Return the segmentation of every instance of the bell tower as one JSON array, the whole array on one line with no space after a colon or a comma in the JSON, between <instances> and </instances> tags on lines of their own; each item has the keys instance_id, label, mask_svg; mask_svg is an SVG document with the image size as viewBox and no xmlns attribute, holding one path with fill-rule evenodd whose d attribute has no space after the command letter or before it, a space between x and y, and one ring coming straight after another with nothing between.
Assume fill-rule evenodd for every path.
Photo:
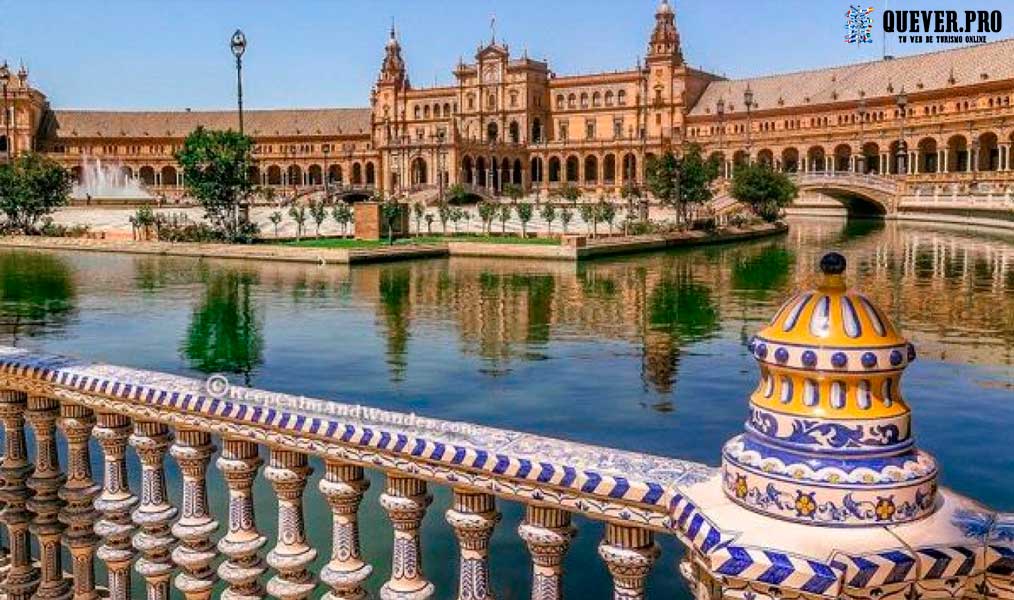
<instances>
[{"instance_id":1,"label":"bell tower","mask_svg":"<svg viewBox=\"0 0 1014 600\"><path fill-rule=\"evenodd\" d=\"M402 135L406 116L406 106L405 101L406 91L411 87L396 30L392 23L389 38L385 45L385 52L378 78L373 91L371 100L374 118L374 138L378 145L388 144Z\"/></svg>"},{"instance_id":2,"label":"bell tower","mask_svg":"<svg viewBox=\"0 0 1014 600\"><path fill-rule=\"evenodd\" d=\"M662 0L656 11L655 18L656 22L649 42L646 56L648 63L662 61L678 64L684 63L680 43L680 37L676 28L674 11L668 0Z\"/></svg>"}]
</instances>

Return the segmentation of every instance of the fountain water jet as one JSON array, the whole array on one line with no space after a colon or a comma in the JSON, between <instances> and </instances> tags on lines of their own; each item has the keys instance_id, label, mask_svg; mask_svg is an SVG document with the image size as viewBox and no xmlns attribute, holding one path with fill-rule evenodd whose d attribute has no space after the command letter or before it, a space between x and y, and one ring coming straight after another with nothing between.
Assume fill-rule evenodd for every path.
<instances>
[{"instance_id":1,"label":"fountain water jet","mask_svg":"<svg viewBox=\"0 0 1014 600\"><path fill-rule=\"evenodd\" d=\"M139 179L127 175L118 161L114 163L104 163L101 158L87 156L82 158L80 180L73 185L71 196L76 200L89 200L94 203L99 203L111 201L115 203L124 203L132 201L148 202L154 200L154 196L143 187Z\"/></svg>"}]
</instances>

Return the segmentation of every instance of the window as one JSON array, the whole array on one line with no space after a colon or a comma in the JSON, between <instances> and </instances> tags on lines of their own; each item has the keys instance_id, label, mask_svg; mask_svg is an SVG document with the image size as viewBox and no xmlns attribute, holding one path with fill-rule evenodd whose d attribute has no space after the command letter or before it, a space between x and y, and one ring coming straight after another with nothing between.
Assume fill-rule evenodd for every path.
<instances>
[{"instance_id":1,"label":"window","mask_svg":"<svg viewBox=\"0 0 1014 600\"><path fill-rule=\"evenodd\" d=\"M566 121L561 121L558 125L559 135L559 139L565 141L568 139L568 125Z\"/></svg>"},{"instance_id":2,"label":"window","mask_svg":"<svg viewBox=\"0 0 1014 600\"><path fill-rule=\"evenodd\" d=\"M495 109L496 107L496 98L494 94L489 94L487 98L487 108L491 110Z\"/></svg>"},{"instance_id":3,"label":"window","mask_svg":"<svg viewBox=\"0 0 1014 600\"><path fill-rule=\"evenodd\" d=\"M417 104L414 108L414 117L415 119L419 119L421 115L420 107Z\"/></svg>"},{"instance_id":4,"label":"window","mask_svg":"<svg viewBox=\"0 0 1014 600\"><path fill-rule=\"evenodd\" d=\"M588 94L586 93L582 93L580 97L581 105L582 108L586 108L588 105Z\"/></svg>"},{"instance_id":5,"label":"window","mask_svg":"<svg viewBox=\"0 0 1014 600\"><path fill-rule=\"evenodd\" d=\"M588 120L586 123L586 139L591 140L595 139L595 122L592 120Z\"/></svg>"},{"instance_id":6,"label":"window","mask_svg":"<svg viewBox=\"0 0 1014 600\"><path fill-rule=\"evenodd\" d=\"M510 106L512 107L516 107L517 105L518 95L515 91L510 94Z\"/></svg>"},{"instance_id":7,"label":"window","mask_svg":"<svg viewBox=\"0 0 1014 600\"><path fill-rule=\"evenodd\" d=\"M564 107L564 96L561 94L556 96L556 108L559 109L563 109Z\"/></svg>"},{"instance_id":8,"label":"window","mask_svg":"<svg viewBox=\"0 0 1014 600\"><path fill-rule=\"evenodd\" d=\"M614 95L612 91L607 91L605 94L605 106L612 106L613 104Z\"/></svg>"},{"instance_id":9,"label":"window","mask_svg":"<svg viewBox=\"0 0 1014 600\"><path fill-rule=\"evenodd\" d=\"M623 134L623 122L622 118L617 118L619 119L614 119L613 126L613 138L617 139L621 138Z\"/></svg>"},{"instance_id":10,"label":"window","mask_svg":"<svg viewBox=\"0 0 1014 600\"><path fill-rule=\"evenodd\" d=\"M473 94L468 94L466 98L466 105L468 110L474 110L475 106L475 98Z\"/></svg>"},{"instance_id":11,"label":"window","mask_svg":"<svg viewBox=\"0 0 1014 600\"><path fill-rule=\"evenodd\" d=\"M626 94L625 90L620 90L617 94L617 101L618 105L622 105L621 106L626 104Z\"/></svg>"},{"instance_id":12,"label":"window","mask_svg":"<svg viewBox=\"0 0 1014 600\"><path fill-rule=\"evenodd\" d=\"M592 96L592 106L595 107L599 107L601 104L601 94L598 92L594 92Z\"/></svg>"},{"instance_id":13,"label":"window","mask_svg":"<svg viewBox=\"0 0 1014 600\"><path fill-rule=\"evenodd\" d=\"M568 108L572 108L570 109L576 108L576 95L572 93L568 95Z\"/></svg>"}]
</instances>

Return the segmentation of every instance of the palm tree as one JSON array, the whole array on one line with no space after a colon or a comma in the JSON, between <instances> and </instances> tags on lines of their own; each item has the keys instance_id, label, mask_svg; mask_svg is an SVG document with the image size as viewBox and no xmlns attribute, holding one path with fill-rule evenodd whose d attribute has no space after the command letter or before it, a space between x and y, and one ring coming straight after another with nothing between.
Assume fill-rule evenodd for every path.
<instances>
[{"instance_id":1,"label":"palm tree","mask_svg":"<svg viewBox=\"0 0 1014 600\"><path fill-rule=\"evenodd\" d=\"M274 232L274 237L277 238L278 236L278 227L283 217L281 211L274 211L269 215L268 220L273 224Z\"/></svg>"},{"instance_id":2,"label":"palm tree","mask_svg":"<svg viewBox=\"0 0 1014 600\"><path fill-rule=\"evenodd\" d=\"M304 225L307 219L306 208L301 205L292 205L289 210L289 214L297 225L297 241L300 241L303 231Z\"/></svg>"}]
</instances>

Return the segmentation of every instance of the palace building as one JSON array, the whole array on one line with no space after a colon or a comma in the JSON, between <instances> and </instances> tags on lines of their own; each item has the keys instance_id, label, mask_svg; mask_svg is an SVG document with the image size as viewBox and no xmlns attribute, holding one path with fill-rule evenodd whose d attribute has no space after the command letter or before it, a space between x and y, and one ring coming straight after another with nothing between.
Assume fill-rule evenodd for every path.
<instances>
[{"instance_id":1,"label":"palace building","mask_svg":"<svg viewBox=\"0 0 1014 600\"><path fill-rule=\"evenodd\" d=\"M397 193L428 200L451 184L463 183L480 196L496 195L509 182L542 194L568 182L594 194L616 195L625 183L642 181L647 159L694 142L724 163L723 174L748 161L759 161L789 172L857 175L905 181L907 193L964 194L985 190L1009 196L1014 182L1010 153L1014 132L1014 39L907 57L734 81L690 67L685 61L672 5L663 0L656 11L643 60L627 71L580 75L557 75L546 62L512 54L510 47L494 39L453 68L453 86L413 87L397 35L392 27L368 108L245 111L245 132L255 138L257 163L250 177L284 195L307 192L328 182L346 194ZM182 193L182 174L172 154L195 127L226 128L238 126L235 111L146 112L67 110L50 107L44 94L31 86L26 68L5 78L9 126L0 130L0 151L36 149L60 160L80 178L86 158L114 164L157 194L175 198Z\"/></svg>"}]
</instances>

